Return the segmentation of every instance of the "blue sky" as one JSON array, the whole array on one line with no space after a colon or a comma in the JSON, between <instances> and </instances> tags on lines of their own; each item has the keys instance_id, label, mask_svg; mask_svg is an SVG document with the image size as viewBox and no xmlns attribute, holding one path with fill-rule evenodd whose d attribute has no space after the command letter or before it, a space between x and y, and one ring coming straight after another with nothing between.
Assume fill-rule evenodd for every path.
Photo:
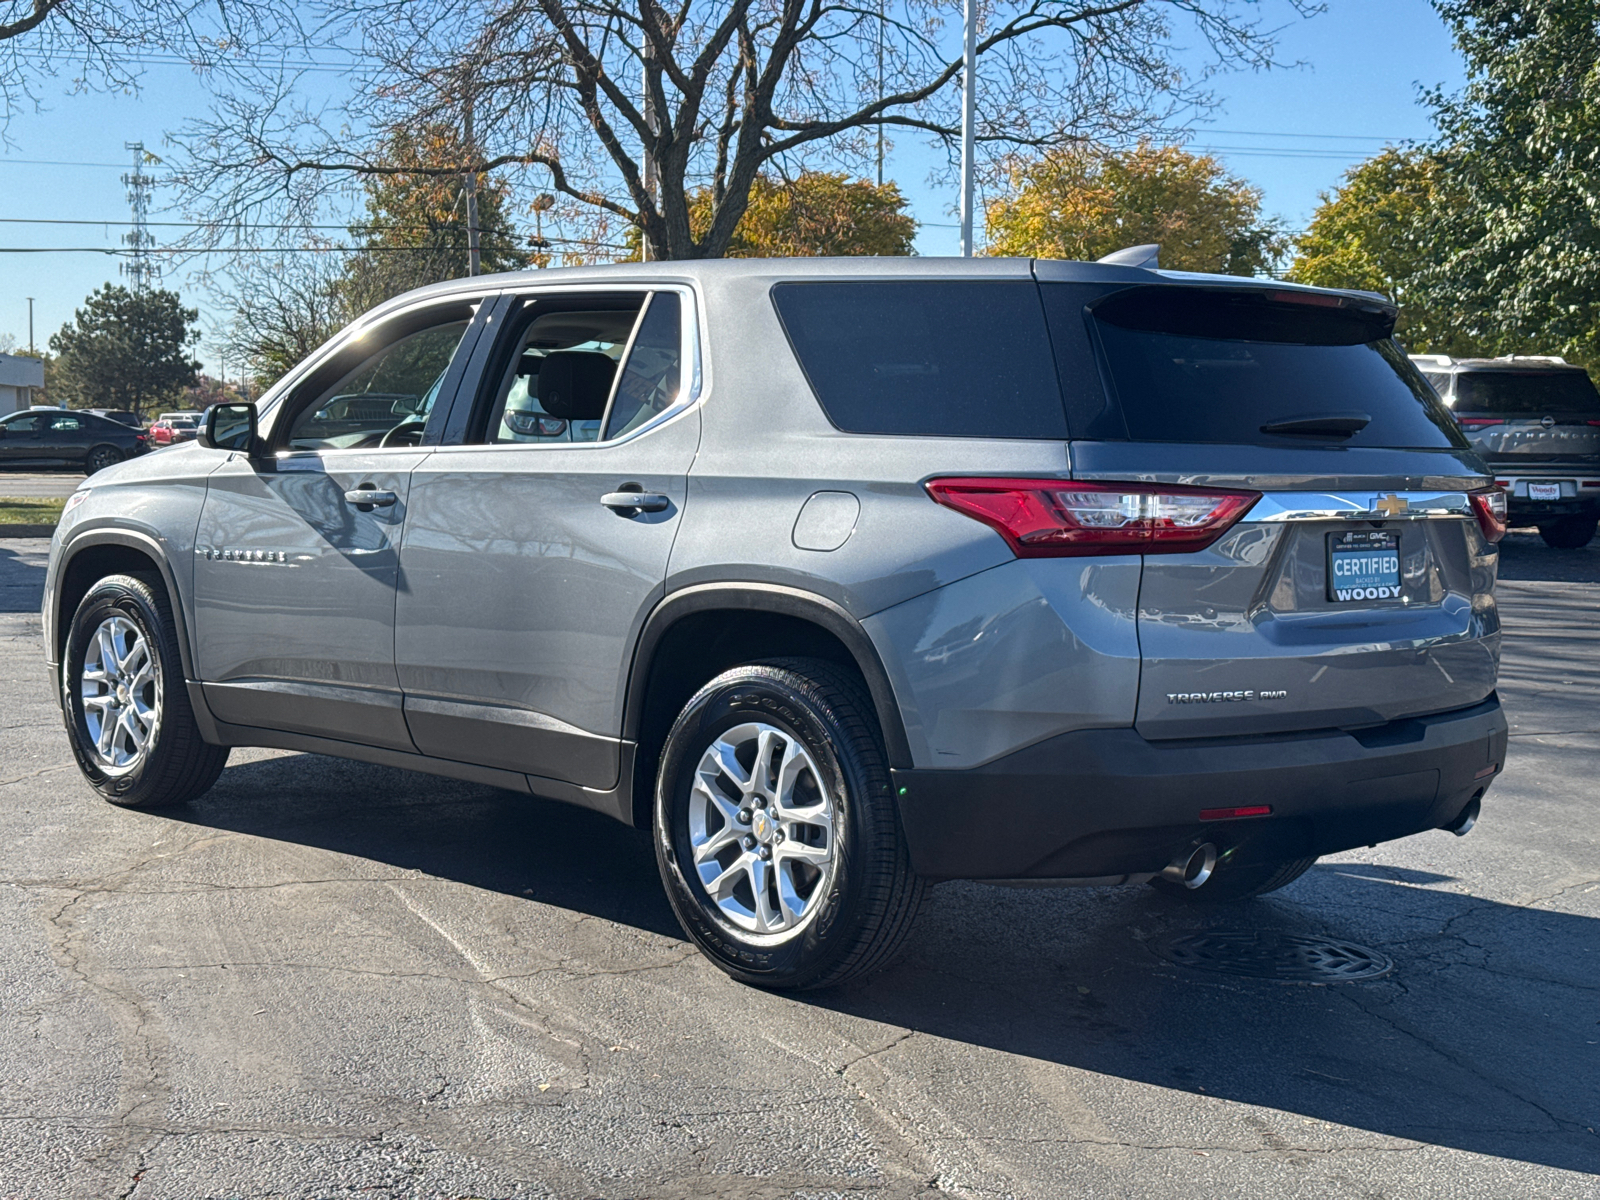
<instances>
[{"instance_id":1,"label":"blue sky","mask_svg":"<svg viewBox=\"0 0 1600 1200\"><path fill-rule=\"evenodd\" d=\"M1264 190L1264 210L1301 229L1316 205L1318 194L1336 185L1345 170L1388 142L1429 136L1427 113L1417 102L1418 86L1459 86L1462 71L1445 29L1426 0L1329 0L1327 14L1288 26L1281 35L1282 59L1306 64L1298 69L1218 76L1211 84L1221 106L1191 140L1191 147L1213 151L1236 173ZM16 117L8 131L11 145L0 148L0 247L116 247L127 226L95 222L126 222L129 208L120 177L133 162L123 143L140 140L159 154L164 134L207 108L206 85L181 66L151 65L137 97L43 91L46 111ZM42 347L94 287L118 277L118 259L99 253L0 253L0 329L27 345L27 295L35 297L35 341ZM927 185L931 159L921 147L908 146L892 154L886 173L902 185L922 226L916 246L924 254L958 253L954 189ZM195 264L164 279L213 322ZM214 374L217 356L207 344L199 354ZM163 213L158 193L153 221L180 219L180 214ZM85 224L29 224L37 218L90 222Z\"/></svg>"}]
</instances>

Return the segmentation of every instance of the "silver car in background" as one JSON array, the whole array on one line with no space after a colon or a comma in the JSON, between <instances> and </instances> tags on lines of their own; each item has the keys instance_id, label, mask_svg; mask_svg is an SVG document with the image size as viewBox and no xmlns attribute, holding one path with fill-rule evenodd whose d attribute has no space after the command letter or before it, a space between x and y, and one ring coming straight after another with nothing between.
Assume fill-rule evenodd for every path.
<instances>
[{"instance_id":1,"label":"silver car in background","mask_svg":"<svg viewBox=\"0 0 1600 1200\"><path fill-rule=\"evenodd\" d=\"M1505 758L1506 726L1495 692L1500 633L1493 593L1505 500L1435 394L1391 339L1396 310L1369 295L1111 264L919 259L668 262L490 276L438 285L386 303L301 364L259 403L214 408L197 442L104 472L73 497L52 545L44 606L45 653L79 765L105 799L134 807L193 802L217 780L232 746L275 746L407 767L582 805L653 833L662 881L686 932L717 965L739 979L772 987L823 987L882 966L901 942L929 882L959 878L1062 884L1152 883L1180 903L1246 899L1288 884L1321 855L1439 828L1465 833Z\"/></svg>"}]
</instances>

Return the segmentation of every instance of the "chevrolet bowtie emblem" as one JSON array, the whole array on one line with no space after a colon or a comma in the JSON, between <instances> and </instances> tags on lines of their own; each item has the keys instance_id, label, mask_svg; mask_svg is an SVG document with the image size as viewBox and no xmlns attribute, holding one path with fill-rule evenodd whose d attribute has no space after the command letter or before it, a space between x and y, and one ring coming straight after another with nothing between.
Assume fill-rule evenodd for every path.
<instances>
[{"instance_id":1,"label":"chevrolet bowtie emblem","mask_svg":"<svg viewBox=\"0 0 1600 1200\"><path fill-rule=\"evenodd\" d=\"M1409 512L1409 500L1390 492L1387 496L1380 497L1374 500L1371 505L1372 509L1390 517L1396 516Z\"/></svg>"}]
</instances>

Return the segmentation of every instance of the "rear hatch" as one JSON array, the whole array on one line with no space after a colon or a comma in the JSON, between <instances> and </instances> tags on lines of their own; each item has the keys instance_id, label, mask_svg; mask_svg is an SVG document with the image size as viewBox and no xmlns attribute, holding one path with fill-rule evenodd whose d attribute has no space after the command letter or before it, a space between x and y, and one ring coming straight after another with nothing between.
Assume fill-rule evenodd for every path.
<instances>
[{"instance_id":1,"label":"rear hatch","mask_svg":"<svg viewBox=\"0 0 1600 1200\"><path fill-rule=\"evenodd\" d=\"M1492 597L1497 558L1469 494L1491 482L1439 399L1391 339L1394 310L1375 300L1266 285L1168 284L1111 289L1051 280L1043 269L1040 277L1065 382L1073 354L1096 361L1105 393L1067 391L1075 435L1087 427L1094 437L1072 442L1073 478L1142 481L1260 492L1241 520L1203 551L1145 555L1136 617L1142 666L1135 727L1147 738L1187 738L1370 726L1475 704L1494 689L1499 628Z\"/></svg>"},{"instance_id":2,"label":"rear hatch","mask_svg":"<svg viewBox=\"0 0 1600 1200\"><path fill-rule=\"evenodd\" d=\"M1507 469L1574 466L1600 471L1600 396L1586 371L1579 367L1514 368L1497 366L1466 369L1456 375L1452 397L1455 417L1472 444L1490 465Z\"/></svg>"}]
</instances>

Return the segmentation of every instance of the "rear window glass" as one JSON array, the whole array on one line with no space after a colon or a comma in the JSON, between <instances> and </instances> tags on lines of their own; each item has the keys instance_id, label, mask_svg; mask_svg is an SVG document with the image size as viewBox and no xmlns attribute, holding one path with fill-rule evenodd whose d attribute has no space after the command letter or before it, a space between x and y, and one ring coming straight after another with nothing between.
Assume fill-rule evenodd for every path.
<instances>
[{"instance_id":1,"label":"rear window glass","mask_svg":"<svg viewBox=\"0 0 1600 1200\"><path fill-rule=\"evenodd\" d=\"M1067 428L1037 285L1023 282L823 283L779 284L773 290L774 304L801 365L831 423L845 432L990 438L1065 439Z\"/></svg>"},{"instance_id":2,"label":"rear window glass","mask_svg":"<svg viewBox=\"0 0 1600 1200\"><path fill-rule=\"evenodd\" d=\"M1267 292L1222 292L1196 288L1127 288L1092 307L1094 323L1130 438L1141 441L1292 445L1319 444L1387 448L1441 448L1467 445L1437 395L1390 337L1390 321L1384 313L1277 299ZM1331 435L1328 429L1349 428L1364 417L1367 423L1346 436Z\"/></svg>"},{"instance_id":3,"label":"rear window glass","mask_svg":"<svg viewBox=\"0 0 1600 1200\"><path fill-rule=\"evenodd\" d=\"M1517 371L1464 372L1458 377L1455 408L1459 412L1481 412L1534 415L1557 414L1591 414L1600 416L1600 396L1586 372L1581 370L1555 371Z\"/></svg>"}]
</instances>

